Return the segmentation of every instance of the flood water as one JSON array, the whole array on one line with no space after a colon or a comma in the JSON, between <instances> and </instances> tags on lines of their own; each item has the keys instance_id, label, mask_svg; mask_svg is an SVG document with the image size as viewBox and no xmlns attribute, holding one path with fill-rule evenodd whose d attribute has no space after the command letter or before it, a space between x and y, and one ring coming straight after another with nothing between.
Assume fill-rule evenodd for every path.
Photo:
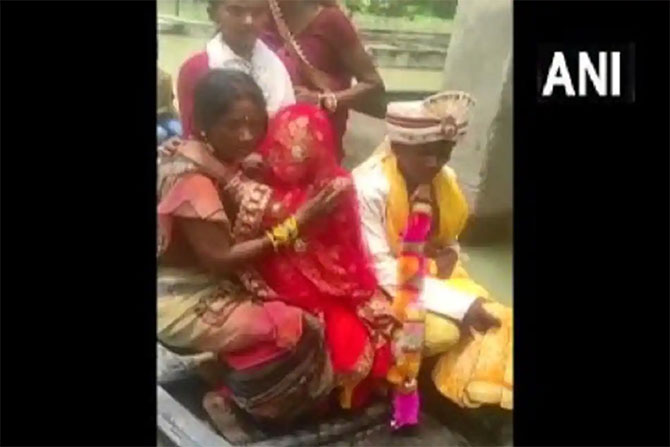
<instances>
[{"instance_id":1,"label":"flood water","mask_svg":"<svg viewBox=\"0 0 670 447\"><path fill-rule=\"evenodd\" d=\"M491 294L493 298L502 303L511 306L513 302L513 249L512 242L510 241L505 243L501 243L496 245L483 247L464 247L463 250L468 256L470 260L465 263L465 267L472 278L487 289Z\"/></svg>"},{"instance_id":2,"label":"flood water","mask_svg":"<svg viewBox=\"0 0 670 447\"><path fill-rule=\"evenodd\" d=\"M511 305L513 301L512 262L512 242L506 242L494 246L480 247L464 247L464 252L468 255L469 261L464 265L472 277L479 283L490 291L493 297L503 303ZM159 34L158 39L158 65L164 70L171 74L175 81L180 65L192 54L203 49L208 38L165 34ZM441 72L403 69L387 69L381 68L380 73L384 79L388 91L400 90L405 91L440 91L443 81Z\"/></svg>"}]
</instances>

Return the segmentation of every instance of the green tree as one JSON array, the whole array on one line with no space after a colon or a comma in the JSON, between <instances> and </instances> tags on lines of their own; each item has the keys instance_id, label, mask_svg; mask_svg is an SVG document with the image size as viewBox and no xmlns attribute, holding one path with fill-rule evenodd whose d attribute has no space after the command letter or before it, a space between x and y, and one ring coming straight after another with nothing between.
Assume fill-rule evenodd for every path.
<instances>
[{"instance_id":1,"label":"green tree","mask_svg":"<svg viewBox=\"0 0 670 447\"><path fill-rule=\"evenodd\" d=\"M344 4L351 14L366 12L369 6L365 0L345 0Z\"/></svg>"},{"instance_id":2,"label":"green tree","mask_svg":"<svg viewBox=\"0 0 670 447\"><path fill-rule=\"evenodd\" d=\"M421 15L434 16L442 18L452 18L455 14L457 4L457 0L344 0L345 7L352 13L364 13L383 16L396 17L406 17L410 19L415 15Z\"/></svg>"}]
</instances>

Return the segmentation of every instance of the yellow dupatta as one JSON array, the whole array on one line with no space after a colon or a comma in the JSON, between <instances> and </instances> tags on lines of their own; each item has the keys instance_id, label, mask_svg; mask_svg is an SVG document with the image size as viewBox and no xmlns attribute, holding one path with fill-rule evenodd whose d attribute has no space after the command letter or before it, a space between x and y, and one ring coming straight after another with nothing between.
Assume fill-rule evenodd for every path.
<instances>
[{"instance_id":1,"label":"yellow dupatta","mask_svg":"<svg viewBox=\"0 0 670 447\"><path fill-rule=\"evenodd\" d=\"M433 239L445 246L452 244L457 241L466 224L469 210L467 202L457 182L455 174L448 168L443 170L432 180L432 187L435 194L439 209L438 231L434 233ZM405 181L397 165L397 159L394 154L389 151L382 158L382 169L390 185L386 209L386 227L388 240L392 251L397 256L400 249L401 235L405 228L409 214L409 197ZM450 279L467 279L469 276L459 260ZM435 263L431 259L430 264L431 273L435 275L436 271Z\"/></svg>"}]
</instances>

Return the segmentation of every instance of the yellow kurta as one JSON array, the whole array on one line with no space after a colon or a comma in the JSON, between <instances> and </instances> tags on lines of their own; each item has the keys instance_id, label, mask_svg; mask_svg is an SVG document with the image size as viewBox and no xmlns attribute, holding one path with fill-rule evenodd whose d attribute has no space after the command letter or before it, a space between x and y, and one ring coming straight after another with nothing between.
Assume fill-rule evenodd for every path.
<instances>
[{"instance_id":1,"label":"yellow kurta","mask_svg":"<svg viewBox=\"0 0 670 447\"><path fill-rule=\"evenodd\" d=\"M441 354L432 375L437 388L442 394L463 407L477 407L484 404L498 405L511 410L513 393L512 368L512 310L492 300L486 290L470 278L459 259L450 278L438 280L445 286L444 291L451 290L487 299L486 309L501 320L501 328L489 330L486 334L474 334L463 338L456 320L429 311L426 318L425 341L425 356ZM409 198L404 179L397 167L396 159L385 142L373 155L371 159L354 171L361 207L363 221L363 235L371 239L367 242L384 246L378 233L382 231L390 255L397 256L403 231L409 214ZM439 209L439 221L438 228L433 237L440 245L458 247L458 237L464 228L468 217L468 206L452 170L445 167L432 182L433 189ZM390 269L390 256L383 256L383 249L372 247L371 251L377 264L378 277ZM382 177L377 183L385 186L380 188L375 185L375 172ZM383 230L374 231L383 222ZM375 207L375 200L385 202ZM379 283L390 282L385 277Z\"/></svg>"}]
</instances>

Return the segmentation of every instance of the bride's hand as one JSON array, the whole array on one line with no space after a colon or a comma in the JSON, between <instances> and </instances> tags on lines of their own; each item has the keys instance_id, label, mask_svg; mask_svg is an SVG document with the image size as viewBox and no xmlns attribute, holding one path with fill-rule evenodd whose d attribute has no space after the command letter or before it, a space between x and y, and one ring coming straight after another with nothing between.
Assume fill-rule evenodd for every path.
<instances>
[{"instance_id":1,"label":"bride's hand","mask_svg":"<svg viewBox=\"0 0 670 447\"><path fill-rule=\"evenodd\" d=\"M287 209L281 201L271 200L266 211L266 216L269 221L273 223L280 222L289 217L289 213Z\"/></svg>"},{"instance_id":2,"label":"bride's hand","mask_svg":"<svg viewBox=\"0 0 670 447\"><path fill-rule=\"evenodd\" d=\"M258 181L262 181L265 170L267 166L260 154L254 152L249 155L242 161L241 166L242 169L247 176Z\"/></svg>"},{"instance_id":3,"label":"bride's hand","mask_svg":"<svg viewBox=\"0 0 670 447\"><path fill-rule=\"evenodd\" d=\"M339 177L330 182L313 197L307 200L296 212L296 219L299 225L304 224L319 216L326 214L331 211L337 204L343 193L349 190L353 187L353 183L350 178L343 177Z\"/></svg>"}]
</instances>

